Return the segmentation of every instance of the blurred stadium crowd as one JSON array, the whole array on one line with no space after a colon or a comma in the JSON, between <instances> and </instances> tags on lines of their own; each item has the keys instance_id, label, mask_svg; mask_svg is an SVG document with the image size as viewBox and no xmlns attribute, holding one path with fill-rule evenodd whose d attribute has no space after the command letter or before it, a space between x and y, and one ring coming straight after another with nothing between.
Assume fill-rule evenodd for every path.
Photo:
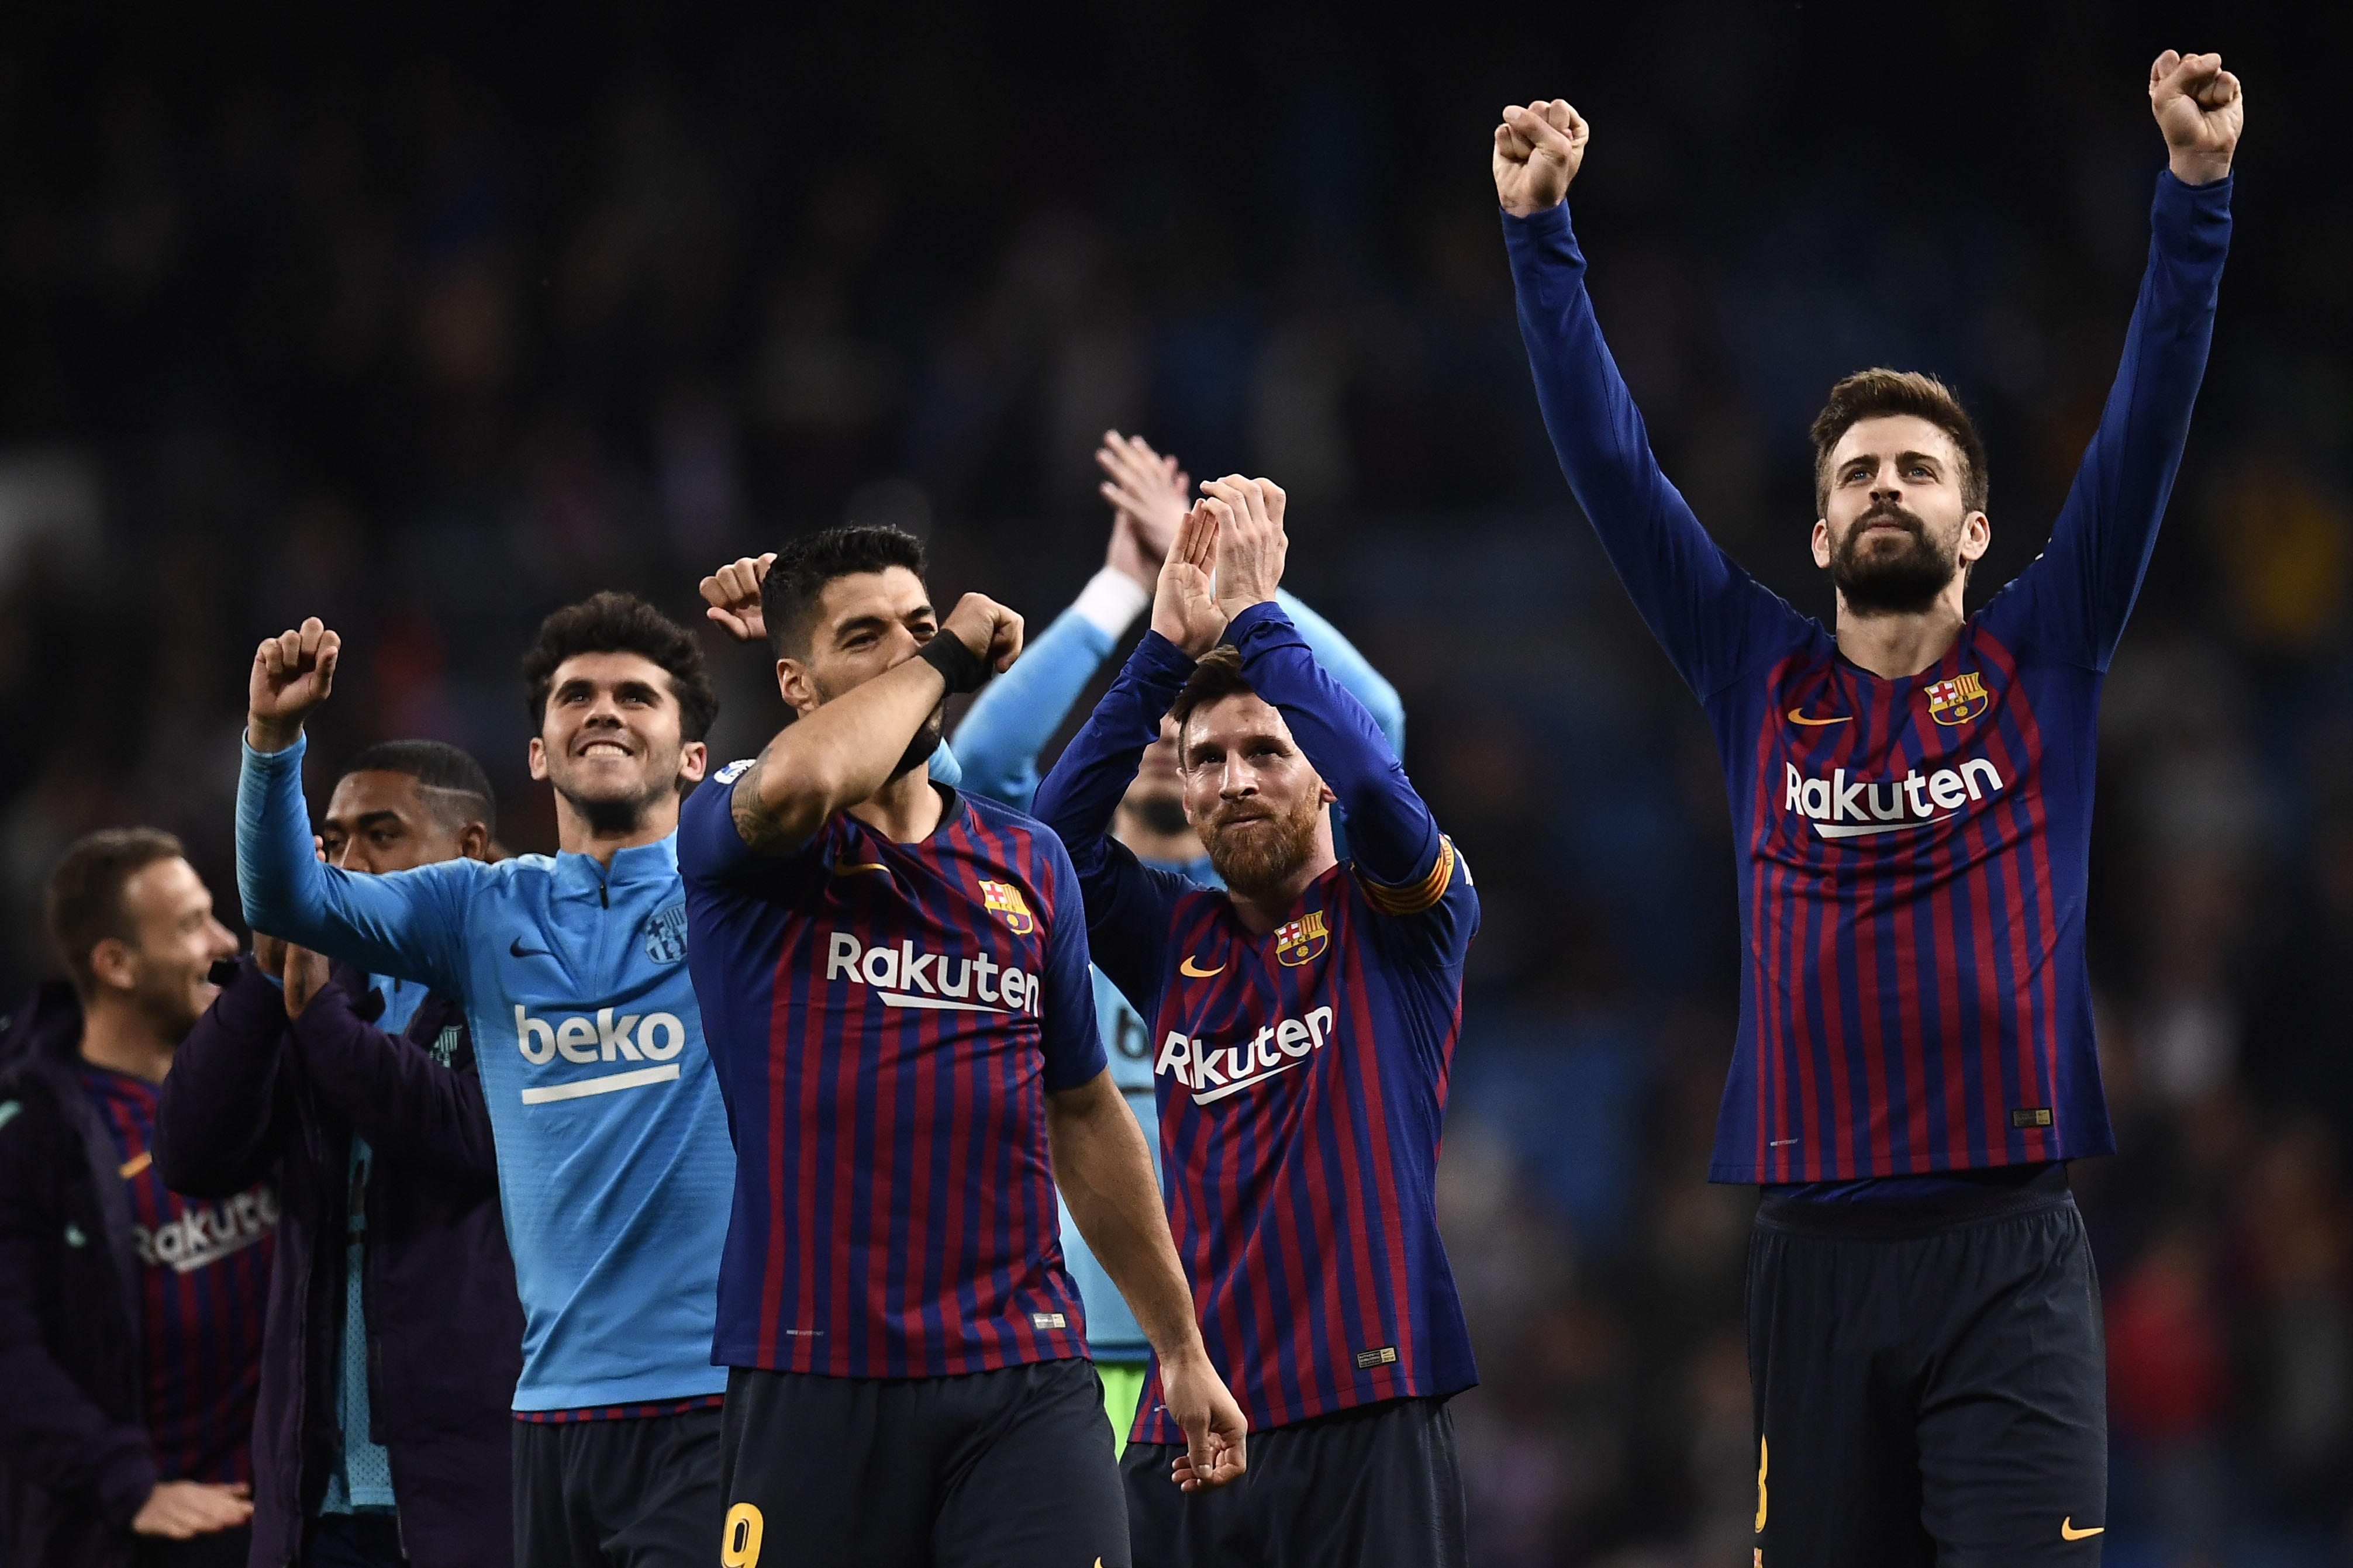
<instances>
[{"instance_id":1,"label":"blurred stadium crowd","mask_svg":"<svg viewBox=\"0 0 2353 1568\"><path fill-rule=\"evenodd\" d=\"M1477 868L1485 902L1450 1122L1443 1215L1487 1384L1458 1403L1476 1553L1496 1568L1745 1561L1756 1491L1739 1293L1752 1193L1701 1180L1733 1026L1731 841L1706 731L1575 515L1536 420L1483 163L1504 96L1566 91L1598 126L1577 205L1600 310L1667 463L1721 542L1807 610L1829 608L1807 556L1808 421L1834 374L1873 362L1937 371L1972 402L1993 451L1994 588L2036 552L2114 370L2161 153L2133 89L2160 36L2121 8L2042 26L1999 113L2048 142L1990 163L1968 125L1789 100L1776 85L1838 35L1832 18L1687 4L1592 44L1351 46L1260 19L1269 51L1218 93L1193 88L1220 47L1212 19L1117 22L1070 84L976 21L872 39L550 38L519 19L459 45L131 34L19 17L0 66L0 670L15 742L0 758L0 977L15 995L42 973L37 888L62 845L90 826L144 821L182 834L226 905L244 671L257 636L319 613L347 636L345 688L313 742L322 767L388 736L450 739L491 767L512 848L553 848L548 797L525 778L516 654L548 608L603 586L634 587L683 616L713 563L844 516L926 532L940 590L983 589L1044 624L1096 566L1107 528L1089 455L1104 426L1144 431L1195 473L1264 472L1293 494L1292 584L1353 637L1406 698L1411 772ZM2331 178L2297 47L2212 30L2265 112L2244 159L2216 353L2164 542L2107 692L2090 934L2121 1154L2074 1173L2105 1274L2116 1463L2112 1563L2353 1561L2353 1051L2341 997L2353 967L2352 216L2306 182ZM763 662L713 638L726 684L714 758L748 752L778 718ZM2028 34L1939 39L1926 98L1965 101L1972 77Z\"/></svg>"}]
</instances>

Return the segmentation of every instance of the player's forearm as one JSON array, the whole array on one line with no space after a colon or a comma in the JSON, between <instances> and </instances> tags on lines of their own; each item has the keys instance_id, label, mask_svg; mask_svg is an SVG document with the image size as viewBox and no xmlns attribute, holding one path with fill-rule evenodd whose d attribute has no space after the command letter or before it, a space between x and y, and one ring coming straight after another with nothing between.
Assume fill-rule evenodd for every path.
<instances>
[{"instance_id":1,"label":"player's forearm","mask_svg":"<svg viewBox=\"0 0 2353 1568\"><path fill-rule=\"evenodd\" d=\"M1396 755L1403 755L1405 720L1403 705L1395 687L1375 668L1364 654L1326 618L1286 590L1278 592L1276 600L1297 628L1317 662L1333 680L1362 704Z\"/></svg>"},{"instance_id":2,"label":"player's forearm","mask_svg":"<svg viewBox=\"0 0 2353 1568\"><path fill-rule=\"evenodd\" d=\"M1164 1361L1202 1352L1195 1305L1174 1245L1142 1131L1106 1071L1086 1085L1050 1097L1049 1132L1057 1183L1084 1240L1118 1288L1154 1350Z\"/></svg>"},{"instance_id":3,"label":"player's forearm","mask_svg":"<svg viewBox=\"0 0 2353 1568\"><path fill-rule=\"evenodd\" d=\"M735 781L732 798L737 822L748 843L765 841L787 847L805 842L832 815L868 799L885 784L913 739L946 695L946 680L939 669L924 658L909 658L894 668L798 717L765 747L753 768Z\"/></svg>"},{"instance_id":4,"label":"player's forearm","mask_svg":"<svg viewBox=\"0 0 2353 1568\"><path fill-rule=\"evenodd\" d=\"M1145 749L1158 738L1160 721L1193 668L1194 662L1156 633L1148 633L1037 791L1032 812L1063 839L1082 879L1098 865L1114 810L1134 777Z\"/></svg>"},{"instance_id":5,"label":"player's forearm","mask_svg":"<svg viewBox=\"0 0 2353 1568\"><path fill-rule=\"evenodd\" d=\"M252 929L315 947L325 917L324 868L317 859L301 785L301 767L307 746L299 731L290 742L272 751L257 750L248 731L243 752L237 806L237 865L238 889L246 920Z\"/></svg>"},{"instance_id":6,"label":"player's forearm","mask_svg":"<svg viewBox=\"0 0 2353 1568\"><path fill-rule=\"evenodd\" d=\"M497 1174L492 1134L478 1076L443 1065L415 1042L362 1021L342 986L331 985L315 996L292 1026L293 1040L322 1098L340 1112L370 1144L455 1174L491 1178Z\"/></svg>"},{"instance_id":7,"label":"player's forearm","mask_svg":"<svg viewBox=\"0 0 2353 1568\"><path fill-rule=\"evenodd\" d=\"M1440 836L1434 820L1366 710L1321 668L1300 633L1279 605L1271 602L1250 606L1236 616L1227 634L1242 657L1244 675L1258 696L1279 709L1303 753L1347 811L1352 858L1376 880L1398 883L1428 871L1439 851Z\"/></svg>"},{"instance_id":8,"label":"player's forearm","mask_svg":"<svg viewBox=\"0 0 2353 1568\"><path fill-rule=\"evenodd\" d=\"M957 758L965 772L966 788L1021 809L1028 809L1037 789L1036 760L1113 648L1113 634L1073 605L1025 647L1021 659L976 696L954 734Z\"/></svg>"}]
</instances>

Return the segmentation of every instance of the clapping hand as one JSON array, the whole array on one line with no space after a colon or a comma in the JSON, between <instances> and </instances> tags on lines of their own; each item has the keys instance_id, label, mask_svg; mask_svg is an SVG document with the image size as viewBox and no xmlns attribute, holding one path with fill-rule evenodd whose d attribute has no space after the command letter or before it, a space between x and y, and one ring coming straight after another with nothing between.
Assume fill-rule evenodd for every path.
<instances>
[{"instance_id":1,"label":"clapping hand","mask_svg":"<svg viewBox=\"0 0 2353 1568\"><path fill-rule=\"evenodd\" d=\"M1173 456L1161 456L1141 437L1124 437L1115 430L1107 430L1095 459L1107 477L1098 489L1115 510L1114 528L1105 563L1129 575L1148 590L1155 586L1156 574L1188 509L1189 479Z\"/></svg>"},{"instance_id":2,"label":"clapping hand","mask_svg":"<svg viewBox=\"0 0 2353 1568\"><path fill-rule=\"evenodd\" d=\"M1188 657L1197 660L1215 647L1224 632L1228 617L1219 606L1213 574L1218 557L1219 523L1207 500L1184 514L1157 576L1150 627Z\"/></svg>"},{"instance_id":3,"label":"clapping hand","mask_svg":"<svg viewBox=\"0 0 2353 1568\"><path fill-rule=\"evenodd\" d=\"M1219 610L1227 621L1251 605L1273 599L1282 579L1288 541L1283 529L1286 494L1270 480L1232 476L1205 482L1203 505L1217 520L1216 595Z\"/></svg>"}]
</instances>

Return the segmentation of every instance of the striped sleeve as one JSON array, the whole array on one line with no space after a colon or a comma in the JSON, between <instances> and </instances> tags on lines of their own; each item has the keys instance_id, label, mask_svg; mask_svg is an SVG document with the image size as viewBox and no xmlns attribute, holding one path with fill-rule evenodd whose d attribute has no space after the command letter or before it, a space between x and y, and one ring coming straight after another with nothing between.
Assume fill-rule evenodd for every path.
<instances>
[{"instance_id":1,"label":"striped sleeve","mask_svg":"<svg viewBox=\"0 0 2353 1568\"><path fill-rule=\"evenodd\" d=\"M1453 878L1457 863L1457 853L1450 837L1440 836L1439 853L1426 876L1403 886L1388 886L1366 879L1361 879L1366 900L1378 913L1393 917L1405 917L1423 913L1442 900Z\"/></svg>"}]
</instances>

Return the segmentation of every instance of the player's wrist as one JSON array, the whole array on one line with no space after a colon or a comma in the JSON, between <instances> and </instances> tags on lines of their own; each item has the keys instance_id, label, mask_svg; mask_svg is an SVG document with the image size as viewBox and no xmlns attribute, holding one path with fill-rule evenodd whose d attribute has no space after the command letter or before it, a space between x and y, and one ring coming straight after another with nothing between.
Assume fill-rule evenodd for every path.
<instances>
[{"instance_id":1,"label":"player's wrist","mask_svg":"<svg viewBox=\"0 0 2353 1568\"><path fill-rule=\"evenodd\" d=\"M2215 184L2230 176L2233 154L2175 151L2169 153L2168 167L2175 179L2183 184L2193 188Z\"/></svg>"},{"instance_id":2,"label":"player's wrist","mask_svg":"<svg viewBox=\"0 0 2353 1568\"><path fill-rule=\"evenodd\" d=\"M1152 604L1154 583L1142 581L1119 565L1107 565L1096 573L1071 605L1071 610L1109 637L1116 638Z\"/></svg>"},{"instance_id":3,"label":"player's wrist","mask_svg":"<svg viewBox=\"0 0 2353 1568\"><path fill-rule=\"evenodd\" d=\"M272 754L285 751L303 737L303 720L299 717L290 719L269 718L249 711L245 733L246 744L256 752Z\"/></svg>"},{"instance_id":4,"label":"player's wrist","mask_svg":"<svg viewBox=\"0 0 2353 1568\"><path fill-rule=\"evenodd\" d=\"M988 676L988 666L985 656L975 652L961 636L945 627L920 647L915 658L937 669L945 685L947 696L977 690Z\"/></svg>"}]
</instances>

